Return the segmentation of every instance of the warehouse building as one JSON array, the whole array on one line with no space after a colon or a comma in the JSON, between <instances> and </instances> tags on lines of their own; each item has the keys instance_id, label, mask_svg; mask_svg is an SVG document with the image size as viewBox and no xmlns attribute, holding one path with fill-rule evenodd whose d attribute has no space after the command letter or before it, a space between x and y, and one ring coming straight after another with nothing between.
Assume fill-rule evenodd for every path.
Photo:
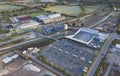
<instances>
[{"instance_id":1,"label":"warehouse building","mask_svg":"<svg viewBox=\"0 0 120 76\"><path fill-rule=\"evenodd\" d=\"M10 62L19 57L19 55L17 54L13 55L11 57L7 57L1 60L4 64L6 64Z\"/></svg>"},{"instance_id":2,"label":"warehouse building","mask_svg":"<svg viewBox=\"0 0 120 76\"><path fill-rule=\"evenodd\" d=\"M11 17L10 19L13 23L14 24L13 27L17 30L25 29L36 28L40 25L39 24L38 22L33 20L27 15L20 15L22 16Z\"/></svg>"},{"instance_id":3,"label":"warehouse building","mask_svg":"<svg viewBox=\"0 0 120 76\"><path fill-rule=\"evenodd\" d=\"M14 23L23 23L30 19L31 18L27 15L23 15L19 16L11 17L10 20Z\"/></svg>"},{"instance_id":4,"label":"warehouse building","mask_svg":"<svg viewBox=\"0 0 120 76\"><path fill-rule=\"evenodd\" d=\"M47 16L41 15L34 17L34 21L35 20L43 24L46 24L54 22L58 22L64 20L65 20L65 16L62 16L61 14L55 13L57 14L52 14Z\"/></svg>"},{"instance_id":5,"label":"warehouse building","mask_svg":"<svg viewBox=\"0 0 120 76\"><path fill-rule=\"evenodd\" d=\"M20 29L24 29L33 28L37 28L39 25L39 23L35 21L31 20L30 20L25 23L19 25L18 28Z\"/></svg>"},{"instance_id":6,"label":"warehouse building","mask_svg":"<svg viewBox=\"0 0 120 76\"><path fill-rule=\"evenodd\" d=\"M87 28L80 28L74 35L66 36L66 38L79 42L90 46L96 48L100 48L101 45L108 36L108 34L99 32L99 31Z\"/></svg>"},{"instance_id":7,"label":"warehouse building","mask_svg":"<svg viewBox=\"0 0 120 76\"><path fill-rule=\"evenodd\" d=\"M49 25L47 27L47 25L42 27L43 34L48 35L53 34L59 32L64 31L68 29L68 25L60 24L54 26L53 25Z\"/></svg>"}]
</instances>

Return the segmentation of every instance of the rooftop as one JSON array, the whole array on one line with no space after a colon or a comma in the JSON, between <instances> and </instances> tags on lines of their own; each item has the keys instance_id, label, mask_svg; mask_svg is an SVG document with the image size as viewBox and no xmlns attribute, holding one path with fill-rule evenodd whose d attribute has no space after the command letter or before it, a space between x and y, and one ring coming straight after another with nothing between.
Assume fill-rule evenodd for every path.
<instances>
[{"instance_id":1,"label":"rooftop","mask_svg":"<svg viewBox=\"0 0 120 76\"><path fill-rule=\"evenodd\" d=\"M81 28L73 35L67 36L65 37L79 42L89 45L88 44L94 39L95 35L99 32L98 31L86 28Z\"/></svg>"},{"instance_id":2,"label":"rooftop","mask_svg":"<svg viewBox=\"0 0 120 76\"><path fill-rule=\"evenodd\" d=\"M99 32L99 31L87 28L80 28L74 35L66 36L66 38L79 42L84 44L89 45L89 46L97 49L98 47L99 49L101 45L108 36L108 34L107 33Z\"/></svg>"}]
</instances>

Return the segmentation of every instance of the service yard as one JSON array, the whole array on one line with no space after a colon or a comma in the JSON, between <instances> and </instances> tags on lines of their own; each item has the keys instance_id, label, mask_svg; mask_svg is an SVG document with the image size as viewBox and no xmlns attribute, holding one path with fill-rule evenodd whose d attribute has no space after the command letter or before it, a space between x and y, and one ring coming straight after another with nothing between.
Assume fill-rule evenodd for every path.
<instances>
[{"instance_id":1,"label":"service yard","mask_svg":"<svg viewBox=\"0 0 120 76\"><path fill-rule=\"evenodd\" d=\"M57 76L51 72L52 71L47 70L41 66L36 63L32 61L29 61L27 62L16 72L11 76Z\"/></svg>"}]
</instances>

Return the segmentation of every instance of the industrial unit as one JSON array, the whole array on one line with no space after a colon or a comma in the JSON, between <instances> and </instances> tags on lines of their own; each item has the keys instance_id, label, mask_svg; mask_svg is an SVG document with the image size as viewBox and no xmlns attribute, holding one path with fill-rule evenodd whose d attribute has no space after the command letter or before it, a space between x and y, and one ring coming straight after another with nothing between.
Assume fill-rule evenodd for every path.
<instances>
[{"instance_id":1,"label":"industrial unit","mask_svg":"<svg viewBox=\"0 0 120 76\"><path fill-rule=\"evenodd\" d=\"M18 23L19 22L23 23L31 18L27 15L23 15L19 16L11 17L10 20L14 23Z\"/></svg>"},{"instance_id":2,"label":"industrial unit","mask_svg":"<svg viewBox=\"0 0 120 76\"><path fill-rule=\"evenodd\" d=\"M99 31L87 28L80 28L74 35L66 36L66 38L79 42L90 46L96 48L100 48L101 45L108 36L108 34L99 32Z\"/></svg>"},{"instance_id":3,"label":"industrial unit","mask_svg":"<svg viewBox=\"0 0 120 76\"><path fill-rule=\"evenodd\" d=\"M60 21L65 20L65 16L60 15L62 14L57 13L56 14L52 14L47 16L41 15L34 17L34 21L35 20L43 24L47 24L52 22L56 22Z\"/></svg>"},{"instance_id":4,"label":"industrial unit","mask_svg":"<svg viewBox=\"0 0 120 76\"><path fill-rule=\"evenodd\" d=\"M22 16L11 17L10 19L13 23L14 28L18 29L16 30L26 29L33 28L37 28L39 25L39 23L31 19L30 16L26 15L20 15Z\"/></svg>"},{"instance_id":5,"label":"industrial unit","mask_svg":"<svg viewBox=\"0 0 120 76\"><path fill-rule=\"evenodd\" d=\"M38 25L39 27L39 23L35 21L31 20L29 20L29 21L23 24L19 25L19 28L22 29L33 28L37 28Z\"/></svg>"}]
</instances>

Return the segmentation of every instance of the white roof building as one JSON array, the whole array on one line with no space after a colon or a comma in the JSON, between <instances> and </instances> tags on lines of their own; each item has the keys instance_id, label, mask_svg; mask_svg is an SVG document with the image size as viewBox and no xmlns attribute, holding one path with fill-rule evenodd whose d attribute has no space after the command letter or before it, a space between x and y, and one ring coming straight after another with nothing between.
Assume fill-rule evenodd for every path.
<instances>
[{"instance_id":1,"label":"white roof building","mask_svg":"<svg viewBox=\"0 0 120 76\"><path fill-rule=\"evenodd\" d=\"M33 51L31 52L35 54L36 53L39 51L40 51L40 49L35 47Z\"/></svg>"},{"instance_id":2,"label":"white roof building","mask_svg":"<svg viewBox=\"0 0 120 76\"><path fill-rule=\"evenodd\" d=\"M31 20L30 21L20 25L19 28L21 29L25 29L33 27L36 27L40 24L38 22Z\"/></svg>"},{"instance_id":3,"label":"white roof building","mask_svg":"<svg viewBox=\"0 0 120 76\"><path fill-rule=\"evenodd\" d=\"M54 14L48 15L48 18L53 18L60 17L62 15L58 13L56 14Z\"/></svg>"},{"instance_id":4,"label":"white roof building","mask_svg":"<svg viewBox=\"0 0 120 76\"><path fill-rule=\"evenodd\" d=\"M27 49L30 50L30 51L34 49L35 48L31 47Z\"/></svg>"},{"instance_id":5,"label":"white roof building","mask_svg":"<svg viewBox=\"0 0 120 76\"><path fill-rule=\"evenodd\" d=\"M120 44L116 44L115 47L119 49L120 49Z\"/></svg>"},{"instance_id":6,"label":"white roof building","mask_svg":"<svg viewBox=\"0 0 120 76\"><path fill-rule=\"evenodd\" d=\"M20 55L16 54L10 57L13 59L15 59L19 57L19 56Z\"/></svg>"},{"instance_id":7,"label":"white roof building","mask_svg":"<svg viewBox=\"0 0 120 76\"><path fill-rule=\"evenodd\" d=\"M89 45L88 44L94 39L95 35L99 32L98 31L86 28L81 28L73 35L67 36L65 37L79 42Z\"/></svg>"},{"instance_id":8,"label":"white roof building","mask_svg":"<svg viewBox=\"0 0 120 76\"><path fill-rule=\"evenodd\" d=\"M61 16L61 14L57 13L56 14L52 14L47 16L41 15L35 17L39 19L40 22L41 20L44 24L56 21L61 21L65 19L65 16Z\"/></svg>"},{"instance_id":9,"label":"white roof building","mask_svg":"<svg viewBox=\"0 0 120 76\"><path fill-rule=\"evenodd\" d=\"M108 34L99 32L99 31L87 28L80 28L75 34L68 36L65 37L72 40L82 43L83 43L87 45L88 45L93 42L104 42L104 41L108 36ZM94 40L98 39L97 40L97 41ZM92 46L94 46L93 44ZM96 46L96 43L95 44ZM97 45L98 45L98 44L97 43Z\"/></svg>"},{"instance_id":10,"label":"white roof building","mask_svg":"<svg viewBox=\"0 0 120 76\"><path fill-rule=\"evenodd\" d=\"M2 62L4 62L6 64L12 61L13 59L11 57L7 57L3 59Z\"/></svg>"},{"instance_id":11,"label":"white roof building","mask_svg":"<svg viewBox=\"0 0 120 76\"><path fill-rule=\"evenodd\" d=\"M5 57L7 58L2 59L2 62L6 64L10 62L14 59L18 58L19 56L20 55L16 54L10 57Z\"/></svg>"}]
</instances>

